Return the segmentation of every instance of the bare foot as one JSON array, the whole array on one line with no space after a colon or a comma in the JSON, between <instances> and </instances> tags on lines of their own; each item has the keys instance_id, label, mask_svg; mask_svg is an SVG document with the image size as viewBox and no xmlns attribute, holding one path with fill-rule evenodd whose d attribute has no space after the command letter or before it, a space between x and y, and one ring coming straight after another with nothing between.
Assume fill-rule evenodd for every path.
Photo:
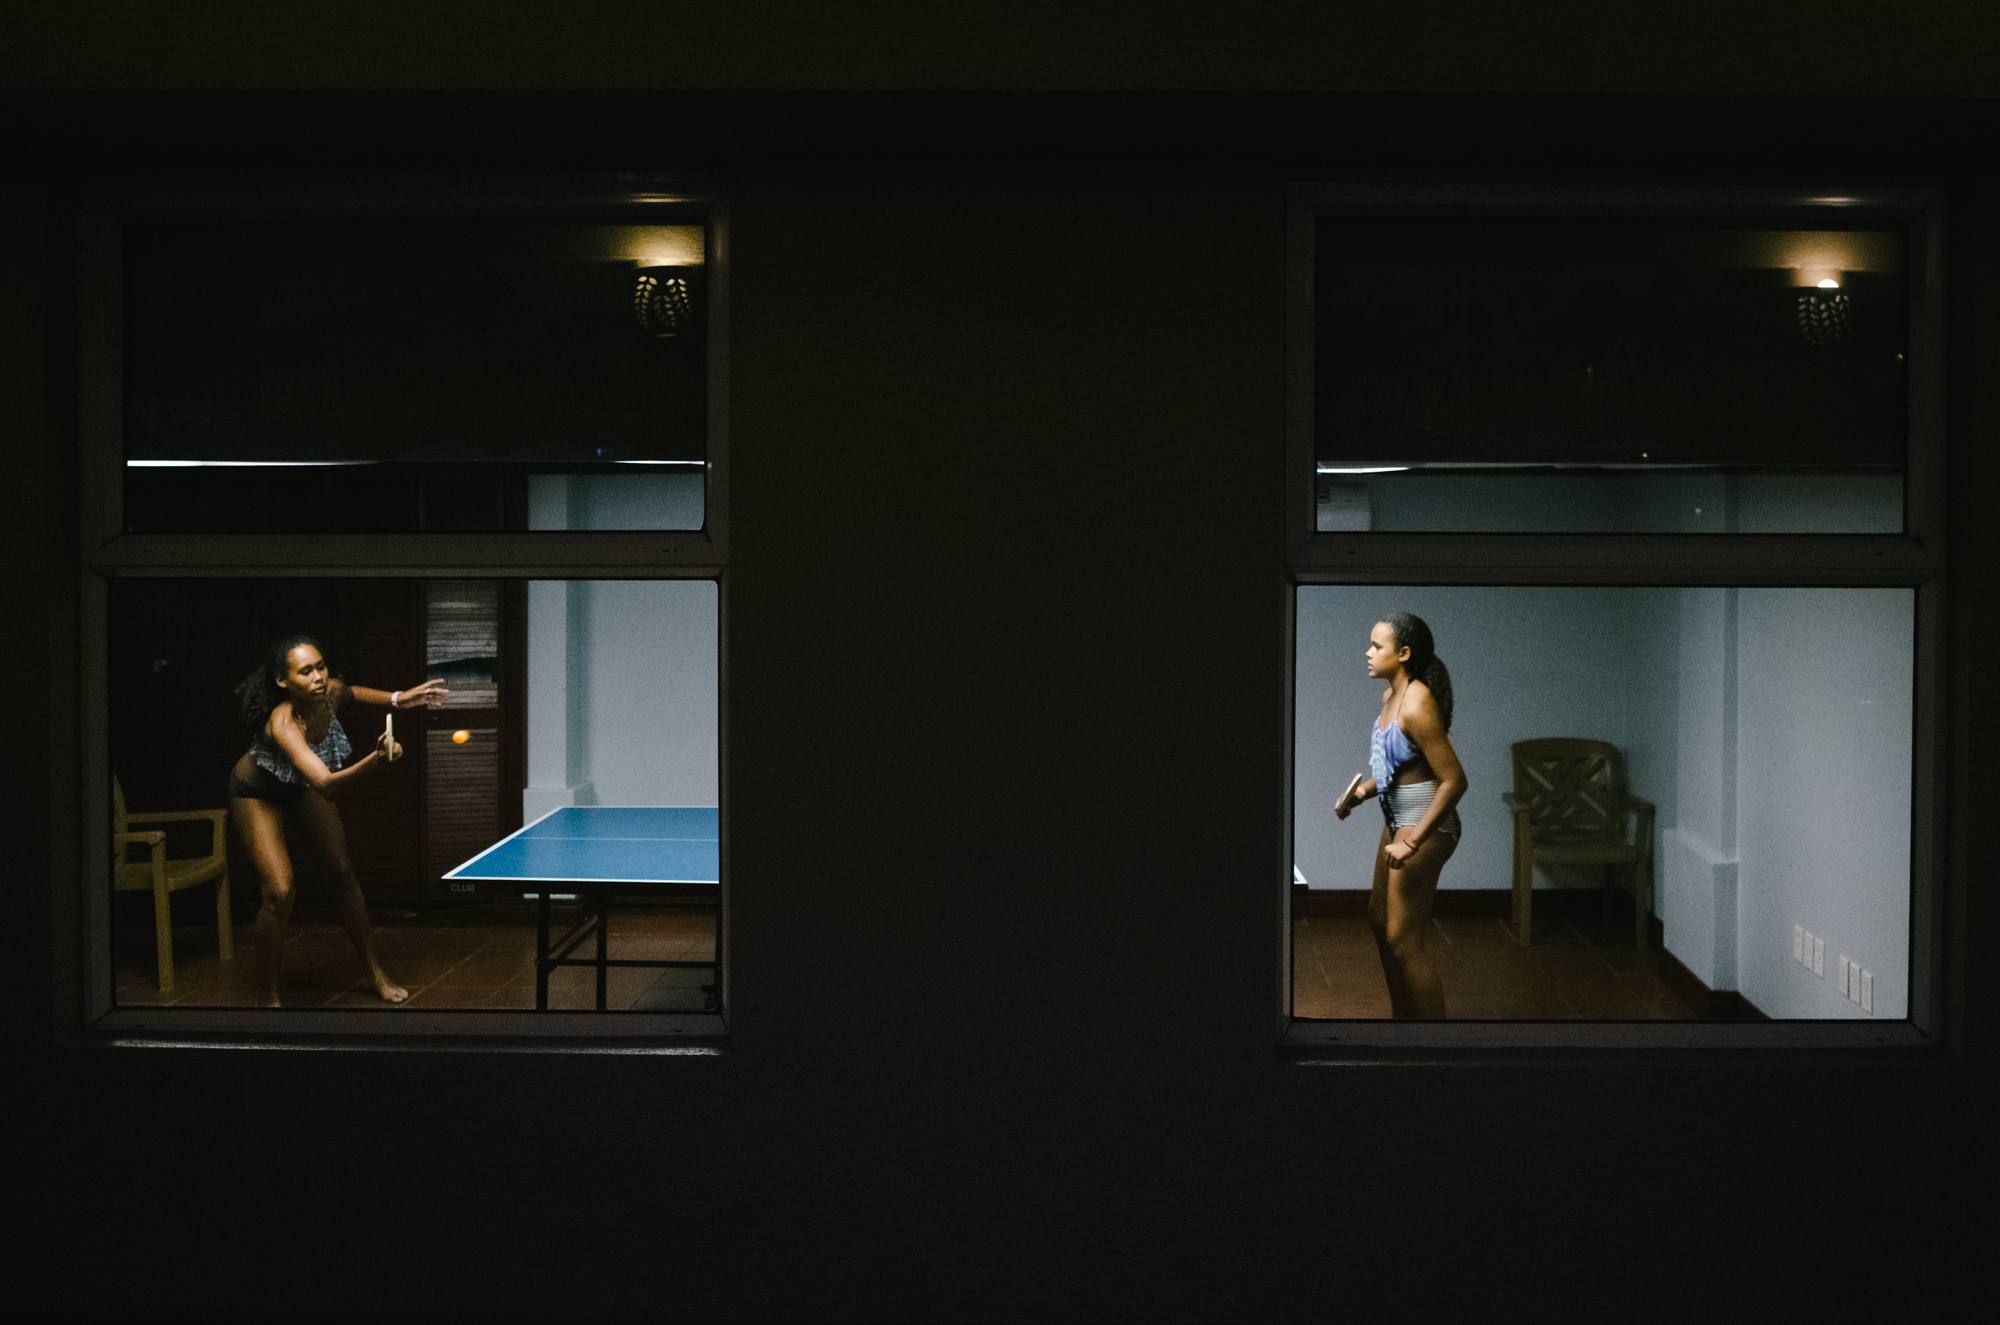
<instances>
[{"instance_id":1,"label":"bare foot","mask_svg":"<svg viewBox=\"0 0 2000 1325\"><path fill-rule=\"evenodd\" d=\"M379 995L386 1003L399 1004L407 1000L410 996L407 990L391 981L385 974L377 973L374 978L375 986Z\"/></svg>"}]
</instances>

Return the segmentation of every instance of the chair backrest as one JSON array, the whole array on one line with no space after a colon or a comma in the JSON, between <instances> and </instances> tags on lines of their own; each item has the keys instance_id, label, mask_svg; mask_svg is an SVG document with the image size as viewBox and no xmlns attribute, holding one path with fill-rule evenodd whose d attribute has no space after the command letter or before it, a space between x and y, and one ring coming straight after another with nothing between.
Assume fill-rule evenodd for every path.
<instances>
[{"instance_id":1,"label":"chair backrest","mask_svg":"<svg viewBox=\"0 0 2000 1325\"><path fill-rule=\"evenodd\" d=\"M1537 836L1588 838L1615 836L1620 834L1625 800L1616 749L1608 742L1579 738L1545 738L1515 743L1512 748L1516 802L1526 807Z\"/></svg>"}]
</instances>

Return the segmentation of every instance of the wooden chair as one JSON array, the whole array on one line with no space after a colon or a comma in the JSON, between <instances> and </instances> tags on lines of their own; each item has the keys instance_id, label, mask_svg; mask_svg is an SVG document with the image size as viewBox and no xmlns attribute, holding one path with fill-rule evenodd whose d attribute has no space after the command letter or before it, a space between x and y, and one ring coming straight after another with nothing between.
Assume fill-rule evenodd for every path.
<instances>
[{"instance_id":1,"label":"wooden chair","mask_svg":"<svg viewBox=\"0 0 2000 1325\"><path fill-rule=\"evenodd\" d=\"M1535 865L1600 865L1605 867L1607 919L1614 868L1627 869L1634 901L1634 946L1646 948L1653 900L1653 830L1655 806L1626 793L1614 745L1606 742L1576 738L1542 738L1513 744L1514 792L1502 796L1514 816L1513 915L1519 944L1527 947L1532 941L1532 878ZM1632 836L1625 836L1628 815L1631 819Z\"/></svg>"},{"instance_id":2,"label":"wooden chair","mask_svg":"<svg viewBox=\"0 0 2000 1325\"><path fill-rule=\"evenodd\" d=\"M168 812L128 813L120 784L114 776L114 829L113 840L114 888L119 891L153 891L159 989L164 994L174 989L172 942L169 898L172 893L213 880L218 881L216 902L220 960L233 961L233 936L225 832L227 809ZM131 831L130 824L192 821L206 819L212 824L209 855L185 859L167 859L165 832L154 830ZM150 848L148 862L128 863L126 848L135 843Z\"/></svg>"}]
</instances>

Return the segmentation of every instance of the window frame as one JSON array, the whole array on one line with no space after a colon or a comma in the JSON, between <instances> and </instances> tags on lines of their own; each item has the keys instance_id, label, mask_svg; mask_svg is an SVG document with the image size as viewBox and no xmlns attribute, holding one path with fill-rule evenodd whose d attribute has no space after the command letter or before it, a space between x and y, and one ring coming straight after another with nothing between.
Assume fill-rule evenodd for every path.
<instances>
[{"instance_id":1,"label":"window frame","mask_svg":"<svg viewBox=\"0 0 2000 1325\"><path fill-rule=\"evenodd\" d=\"M1946 464L1943 193L1931 188L1829 190L1741 185L1303 181L1292 184L1287 200L1286 377L1283 594L1285 704L1277 1034L1282 1049L1302 1062L1367 1061L1443 1052L1653 1049L1935 1049L1943 1043L1943 919L1950 851L1947 777ZM1769 587L1904 587L1916 591L1911 812L1910 1016L1902 1021L1642 1022L1388 1022L1309 1020L1292 1015L1292 857L1295 814L1296 594L1306 585L1459 585ZM1911 369L1903 534L1653 534L1318 532L1315 527L1314 352L1317 218L1330 215L1500 217L1896 221L1908 224Z\"/></svg>"},{"instance_id":2,"label":"window frame","mask_svg":"<svg viewBox=\"0 0 2000 1325\"><path fill-rule=\"evenodd\" d=\"M713 180L658 176L565 174L472 176L111 177L93 182L79 197L78 338L80 508L78 566L81 625L75 669L82 756L78 782L79 882L71 905L57 907L55 970L59 1033L65 1040L148 1046L199 1044L376 1048L474 1047L708 1054L718 1052L730 1022L728 741L729 489L729 212L727 192ZM110 585L116 578L345 577L712 581L718 592L718 775L721 869L717 917L717 1010L699 1013L370 1010L119 1007L114 996L111 889L90 882L109 879L108 612ZM703 528L699 530L356 534L133 534L123 530L121 247L123 227L132 220L201 219L605 219L705 225L707 291L707 454Z\"/></svg>"}]
</instances>

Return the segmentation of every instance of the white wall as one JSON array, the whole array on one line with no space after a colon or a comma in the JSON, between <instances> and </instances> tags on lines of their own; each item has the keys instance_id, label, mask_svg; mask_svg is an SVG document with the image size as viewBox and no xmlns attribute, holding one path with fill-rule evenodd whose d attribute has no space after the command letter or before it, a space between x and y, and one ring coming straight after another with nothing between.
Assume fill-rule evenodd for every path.
<instances>
[{"instance_id":1,"label":"white wall","mask_svg":"<svg viewBox=\"0 0 2000 1325\"><path fill-rule=\"evenodd\" d=\"M585 718L585 768L600 805L718 805L718 586L708 581L591 582L583 586L590 594L588 642L583 650L591 700Z\"/></svg>"},{"instance_id":2,"label":"white wall","mask_svg":"<svg viewBox=\"0 0 2000 1325\"><path fill-rule=\"evenodd\" d=\"M522 807L528 821L562 805L714 805L719 803L719 589L708 581L537 581L528 586L528 772ZM690 476L533 476L530 488L531 529L688 527L636 521L686 517ZM699 526L700 476L693 476L694 523Z\"/></svg>"},{"instance_id":3,"label":"white wall","mask_svg":"<svg viewBox=\"0 0 2000 1325\"><path fill-rule=\"evenodd\" d=\"M1825 590L1743 589L1741 595L1738 683L1741 703L1738 837L1742 886L1738 918L1741 989L1753 1004L1773 1017L1848 1017L1861 1015L1837 988L1837 957L1845 952L1872 972L1875 1018L1907 1016L1914 593L1905 589ZM1825 937L1824 976L1809 976L1790 958L1794 924Z\"/></svg>"},{"instance_id":4,"label":"white wall","mask_svg":"<svg viewBox=\"0 0 2000 1325\"><path fill-rule=\"evenodd\" d=\"M634 805L714 805L719 803L718 587L709 581L572 581L529 584L528 788L524 792L523 813L529 821L558 806L573 804Z\"/></svg>"},{"instance_id":5,"label":"white wall","mask_svg":"<svg viewBox=\"0 0 2000 1325\"><path fill-rule=\"evenodd\" d=\"M1410 472L1352 476L1336 480L1338 503L1321 507L1320 528L1468 532L1783 532L1900 533L1903 527L1903 482L1899 475L1786 473L1729 475L1709 470L1640 470L1582 473L1473 474L1415 470Z\"/></svg>"},{"instance_id":6,"label":"white wall","mask_svg":"<svg viewBox=\"0 0 2000 1325\"><path fill-rule=\"evenodd\" d=\"M529 528L533 530L587 529L591 530L700 529L704 518L705 478L700 469L630 467L611 473L529 475Z\"/></svg>"},{"instance_id":7,"label":"white wall","mask_svg":"<svg viewBox=\"0 0 2000 1325\"><path fill-rule=\"evenodd\" d=\"M1677 744L1673 779L1675 812L1661 817L1656 862L1656 911L1668 933L1667 948L1712 989L1737 989L1738 819L1738 739L1737 640L1740 590L1689 588L1670 591L1660 607L1676 626L1672 647L1678 670L1677 700L1671 726Z\"/></svg>"}]
</instances>

